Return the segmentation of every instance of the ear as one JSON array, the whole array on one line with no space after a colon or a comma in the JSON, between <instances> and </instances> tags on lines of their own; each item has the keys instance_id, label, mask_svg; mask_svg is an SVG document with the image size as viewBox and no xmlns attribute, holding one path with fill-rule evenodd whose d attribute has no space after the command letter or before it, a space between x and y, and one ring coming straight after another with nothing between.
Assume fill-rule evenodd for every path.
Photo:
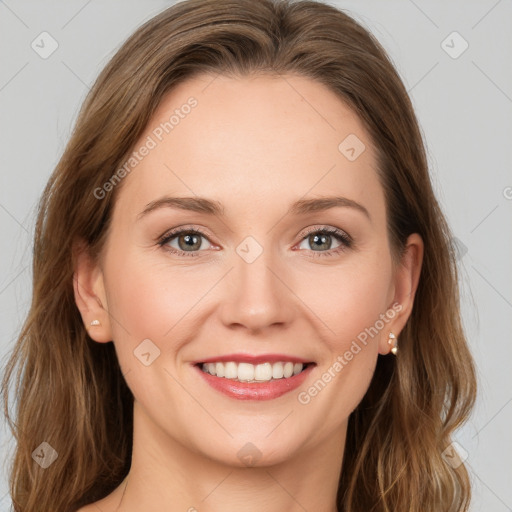
<instances>
[{"instance_id":1,"label":"ear","mask_svg":"<svg viewBox=\"0 0 512 512\"><path fill-rule=\"evenodd\" d=\"M104 343L112 341L111 328L104 283L103 272L99 265L91 255L85 242L80 240L76 242L73 247L73 258L74 266L73 283L75 302L81 314L84 323L90 337L97 342ZM93 320L99 321L99 325L90 325Z\"/></svg>"},{"instance_id":2,"label":"ear","mask_svg":"<svg viewBox=\"0 0 512 512\"><path fill-rule=\"evenodd\" d=\"M420 235L416 233L409 235L400 261L396 266L393 285L394 291L394 296L389 310L393 310L396 313L392 320L387 325L380 340L379 349L379 354L389 354L391 347L388 343L388 338L390 331L398 338L412 312L415 294L417 289L422 266L424 250L424 244Z\"/></svg>"}]
</instances>

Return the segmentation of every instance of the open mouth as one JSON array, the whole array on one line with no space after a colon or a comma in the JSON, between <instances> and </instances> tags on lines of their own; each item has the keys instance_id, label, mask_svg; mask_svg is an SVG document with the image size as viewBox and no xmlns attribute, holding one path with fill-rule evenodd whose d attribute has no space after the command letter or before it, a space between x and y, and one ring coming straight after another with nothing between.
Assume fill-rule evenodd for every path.
<instances>
[{"instance_id":1,"label":"open mouth","mask_svg":"<svg viewBox=\"0 0 512 512\"><path fill-rule=\"evenodd\" d=\"M236 382L253 383L262 383L288 379L301 373L315 363L295 363L288 361L282 361L273 363L269 362L265 362L260 364L253 364L245 362L239 363L232 361L226 362L218 362L198 363L197 365L203 372L213 376L231 380Z\"/></svg>"}]
</instances>

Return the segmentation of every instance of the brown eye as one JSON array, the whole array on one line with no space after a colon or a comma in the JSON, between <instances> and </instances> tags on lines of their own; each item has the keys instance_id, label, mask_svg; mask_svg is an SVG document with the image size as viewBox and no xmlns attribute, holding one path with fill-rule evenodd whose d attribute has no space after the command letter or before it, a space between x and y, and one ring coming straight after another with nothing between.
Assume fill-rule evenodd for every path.
<instances>
[{"instance_id":1,"label":"brown eye","mask_svg":"<svg viewBox=\"0 0 512 512\"><path fill-rule=\"evenodd\" d=\"M344 232L335 228L324 228L320 229L316 229L310 230L302 240L299 248L314 252L313 256L332 256L338 254L344 250L351 247L352 241L350 237ZM333 238L339 243L332 249ZM301 247L304 243L307 247Z\"/></svg>"},{"instance_id":2,"label":"brown eye","mask_svg":"<svg viewBox=\"0 0 512 512\"><path fill-rule=\"evenodd\" d=\"M207 240L206 235L195 229L182 229L180 230L176 230L168 233L159 241L159 245L177 254L191 256L197 256L201 249L202 246L204 248L203 240Z\"/></svg>"},{"instance_id":3,"label":"brown eye","mask_svg":"<svg viewBox=\"0 0 512 512\"><path fill-rule=\"evenodd\" d=\"M202 235L192 234L181 234L176 236L178 244L180 250L199 250L202 244L202 238L201 240Z\"/></svg>"}]
</instances>

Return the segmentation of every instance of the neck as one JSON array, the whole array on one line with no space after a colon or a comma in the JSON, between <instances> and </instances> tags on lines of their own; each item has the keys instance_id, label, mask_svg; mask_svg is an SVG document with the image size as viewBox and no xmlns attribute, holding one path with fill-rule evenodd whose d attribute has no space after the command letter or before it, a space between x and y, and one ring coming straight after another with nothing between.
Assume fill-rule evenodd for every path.
<instances>
[{"instance_id":1,"label":"neck","mask_svg":"<svg viewBox=\"0 0 512 512\"><path fill-rule=\"evenodd\" d=\"M200 512L204 510L220 510L227 512L243 510L247 512L258 511L274 512L314 510L318 512L336 512L336 498L345 441L346 428L307 451L303 451L282 462L263 467L234 466L212 459L192 450L156 427L135 401L134 408L134 432L131 471L116 492L119 512L131 512L147 510Z\"/></svg>"}]
</instances>

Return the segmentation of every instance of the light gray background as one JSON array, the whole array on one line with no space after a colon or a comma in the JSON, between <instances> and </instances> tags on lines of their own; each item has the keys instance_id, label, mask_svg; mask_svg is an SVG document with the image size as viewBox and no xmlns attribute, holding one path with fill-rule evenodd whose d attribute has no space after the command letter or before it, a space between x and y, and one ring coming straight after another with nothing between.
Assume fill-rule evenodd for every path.
<instances>
[{"instance_id":1,"label":"light gray background","mask_svg":"<svg viewBox=\"0 0 512 512\"><path fill-rule=\"evenodd\" d=\"M498 512L512 511L512 385L510 333L512 329L512 169L512 2L508 0L457 1L365 0L329 2L348 11L375 34L391 55L411 95L425 137L434 184L460 248L462 302L465 325L479 372L479 400L471 421L457 433L456 440L468 454L466 462L474 483L473 511ZM31 302L31 252L36 202L68 139L80 105L99 71L135 28L173 2L122 0L0 1L0 139L1 149L0 224L1 228L0 275L0 353L2 369ZM0 512L9 510L6 469L14 445L6 426L0 421L2 467L0 471ZM30 46L44 30L50 33L59 45L54 54L43 60ZM464 40L450 34L456 30L470 47L455 59L445 49L456 55L463 48Z\"/></svg>"}]
</instances>

